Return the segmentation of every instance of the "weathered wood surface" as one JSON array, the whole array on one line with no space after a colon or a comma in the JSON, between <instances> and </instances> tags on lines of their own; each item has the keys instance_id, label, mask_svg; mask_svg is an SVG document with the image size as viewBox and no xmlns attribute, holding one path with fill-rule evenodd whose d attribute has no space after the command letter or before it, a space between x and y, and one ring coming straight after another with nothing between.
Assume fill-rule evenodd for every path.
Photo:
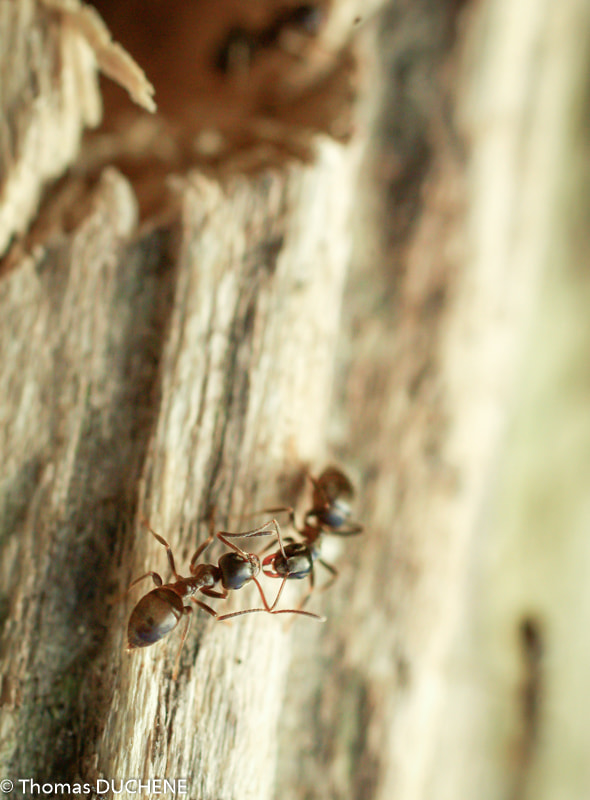
<instances>
[{"instance_id":1,"label":"weathered wood surface","mask_svg":"<svg viewBox=\"0 0 590 800\"><path fill-rule=\"evenodd\" d=\"M588 619L588 387L586 357L588 346L588 129L587 116L590 21L588 5L579 1L557 6L492 2L466 9L454 29L443 9L421 4L404 14L395 3L388 8L379 42L386 72L380 127L383 139L365 166L370 191L383 191L376 229L360 227L344 310L342 358L351 366L340 380L341 412L330 432L332 441L352 455L364 478L358 513L369 529L362 550L347 564L345 613L331 613L338 594L325 598L332 624L317 647L295 649L290 682L306 715L291 715L281 737L279 787L280 798L316 797L455 800L459 798L585 798L588 794L586 679L590 662L584 636Z\"/></svg>"},{"instance_id":2,"label":"weathered wood surface","mask_svg":"<svg viewBox=\"0 0 590 800\"><path fill-rule=\"evenodd\" d=\"M340 433L365 475L360 513L370 529L370 544L363 549L331 669L332 684L321 678L322 759L312 756L298 775L312 773L315 796L399 798L584 798L589 790L586 683L590 660L584 636L588 620L588 386L586 353L588 349L588 92L590 20L588 3L574 1L558 6L490 1L465 10L453 32L427 3L404 15L391 6L391 30L380 39L388 68L381 129L387 139L373 161L382 176L388 166L392 181L385 186L380 235L385 246L374 261L370 231L359 243L343 320L352 315L352 368L342 388L348 424ZM294 765L304 752L296 750L289 783L300 785ZM338 756L344 751L357 753L354 763ZM341 730L337 746L326 731ZM438 78L431 81L433 60L439 64ZM344 626L355 628L353 643Z\"/></svg>"},{"instance_id":3,"label":"weathered wood surface","mask_svg":"<svg viewBox=\"0 0 590 800\"><path fill-rule=\"evenodd\" d=\"M180 680L170 683L171 657L165 646L125 656L126 606L111 608L107 599L147 567L165 570L165 553L136 521L142 513L172 543L179 565L185 564L208 528L202 518L214 504L225 527L228 515L297 499L278 479L301 485L303 466L322 463L341 295L347 259L347 225L353 156L328 144L317 166L222 189L200 177L178 190L183 216L176 235L155 230L132 240L136 209L128 183L115 172L105 172L80 226L10 272L2 284L3 422L3 594L6 619L2 731L4 755L14 774L54 780L134 777L187 778L192 797L264 797L272 794L276 741L292 635L313 620L297 620L292 634L284 629L284 617L250 616L229 626L197 618L183 656ZM255 593L246 602L260 604Z\"/></svg>"},{"instance_id":4,"label":"weathered wood surface","mask_svg":"<svg viewBox=\"0 0 590 800\"><path fill-rule=\"evenodd\" d=\"M590 20L583 0L543 5L490 0L472 7L391 4L376 41L385 63L378 145L364 166L365 188L356 193L356 152L325 144L316 166L229 185L226 191L198 176L175 181L176 222L137 228L136 202L127 180L108 169L91 191L73 177L43 212L44 241L1 278L0 301L2 678L0 720L1 775L50 781L186 778L190 798L396 798L585 798L589 781L586 751L587 491L587 290L588 219L586 106ZM143 513L171 543L182 568L207 530L202 517L213 503L230 528L243 512L278 502L304 502L303 466L322 467L329 455L349 466L360 490L355 512L367 532L333 554L342 575L334 588L309 605L328 614L327 624L250 615L226 627L196 613L177 683L169 680L178 638L130 656L123 652L127 613L142 589L114 607L108 599L148 568L166 572L165 554L138 522ZM340 315L351 230L351 198L356 224L353 266ZM55 232L54 209L70 211L68 232ZM254 593L232 599L232 608L259 602Z\"/></svg>"},{"instance_id":5,"label":"weathered wood surface","mask_svg":"<svg viewBox=\"0 0 590 800\"><path fill-rule=\"evenodd\" d=\"M62 175L78 155L82 135L86 127L97 125L101 118L102 108L97 73L100 67L128 89L136 101L150 110L154 109L150 85L139 68L121 48L111 41L107 30L94 9L74 0L0 0L0 254L4 253L12 239L25 233L34 217L46 183Z\"/></svg>"}]
</instances>

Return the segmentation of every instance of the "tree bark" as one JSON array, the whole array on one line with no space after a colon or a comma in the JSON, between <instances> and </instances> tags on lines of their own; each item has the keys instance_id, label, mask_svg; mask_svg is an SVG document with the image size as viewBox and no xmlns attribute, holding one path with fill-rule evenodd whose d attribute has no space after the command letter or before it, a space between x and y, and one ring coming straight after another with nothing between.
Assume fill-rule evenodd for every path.
<instances>
[{"instance_id":1,"label":"tree bark","mask_svg":"<svg viewBox=\"0 0 590 800\"><path fill-rule=\"evenodd\" d=\"M153 112L152 88L140 69L119 45L113 43L104 24L92 7L81 4L78 0L3 0L0 4L0 109L2 113L0 121L0 254L4 253L13 238L24 235L35 216L46 183L61 176L78 155L81 137L85 128L99 124L102 111L96 69L101 68L126 88L140 105Z\"/></svg>"},{"instance_id":2,"label":"tree bark","mask_svg":"<svg viewBox=\"0 0 590 800\"><path fill-rule=\"evenodd\" d=\"M241 68L224 78L218 134L228 147L224 161L190 149L195 134L185 96L171 94L163 117L119 122L83 147L74 172L47 196L28 235L13 247L0 272L0 501L1 595L0 776L15 782L12 797L40 794L27 781L98 785L110 798L130 778L122 796L172 794L157 779L198 800L321 798L582 798L590 781L585 753L586 595L587 343L585 259L589 251L585 121L590 20L583 0L554 4L424 2L407 6L391 2L369 36L382 61L362 108L361 124L373 134L359 174L362 137L345 146L324 139L311 149L312 132L338 133L351 63L323 28L273 95L263 91L276 57L273 20L254 5L241 26L262 26L247 59L252 85L244 98ZM331 591L314 593L307 608L327 615L327 623L256 613L220 624L195 608L176 682L171 676L181 633L143 650L125 653L127 618L149 581L117 600L132 580L150 569L169 577L165 549L150 536L142 518L170 542L181 574L207 531L212 507L220 530L253 527L248 512L282 504L309 508L307 477L336 459L358 487L354 516L366 527L362 537L327 540L325 556L341 573ZM224 601L210 601L221 611L260 606L256 590L245 589ZM159 76L154 77L157 92L191 81L191 74ZM64 2L40 4L41 15L71 15ZM287 586L281 608L296 606L302 586ZM11 194L3 193L0 218L16 220ZM26 217L33 214L45 175L35 178ZM89 34L74 14L66 23L89 45ZM257 170L271 159L276 169L249 178L229 173ZM210 50L205 35L194 64L210 64ZM6 17L34 8L0 1ZM185 25L173 61L190 46ZM98 63L104 44L100 37L89 47ZM204 556L213 563L223 550L215 545ZM239 124L227 111L239 97ZM351 3L331 8L351 19ZM273 598L277 582L267 578L264 589ZM295 154L314 163L286 165Z\"/></svg>"},{"instance_id":3,"label":"tree bark","mask_svg":"<svg viewBox=\"0 0 590 800\"><path fill-rule=\"evenodd\" d=\"M196 176L177 189L182 212L177 232L155 228L135 239L136 205L128 183L117 172L106 171L93 194L88 214L71 234L20 265L5 278L2 291L3 408L5 593L4 743L11 774L48 781L146 777L186 779L194 797L271 796L276 738L290 648L283 618L256 614L227 626L198 617L184 651L180 680L170 682L171 658L166 645L125 655L126 613L142 592L122 606L109 606L109 598L147 568L165 570L165 553L137 520L143 515L171 543L180 568L208 531L204 516L215 506L219 526L239 528L239 513L297 499L290 484L301 485L303 465L321 462L347 248L346 228L353 156L327 143L315 168L249 182L237 180L227 190ZM258 606L261 600L252 594L246 602ZM318 623L302 618L295 627Z\"/></svg>"}]
</instances>

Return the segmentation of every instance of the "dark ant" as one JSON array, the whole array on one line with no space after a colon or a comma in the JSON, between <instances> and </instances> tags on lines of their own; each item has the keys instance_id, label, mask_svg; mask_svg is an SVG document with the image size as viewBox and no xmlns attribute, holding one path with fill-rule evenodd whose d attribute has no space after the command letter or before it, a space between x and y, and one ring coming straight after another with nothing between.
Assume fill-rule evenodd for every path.
<instances>
[{"instance_id":1,"label":"dark ant","mask_svg":"<svg viewBox=\"0 0 590 800\"><path fill-rule=\"evenodd\" d=\"M306 603L314 588L314 564L317 560L331 573L331 577L323 587L323 591L330 587L338 576L337 569L320 557L321 537L326 533L342 536L349 536L361 533L363 526L349 519L351 513L350 504L354 494L352 485L344 473L334 467L327 467L317 479L309 476L313 485L312 508L305 513L303 528L297 528L293 507L266 509L269 513L287 512L292 525L302 538L302 542L295 541L291 536L282 540L278 536L279 550L264 558L262 565L263 572L266 576L283 579L279 595L286 580L309 578L310 582L309 592L300 604L300 608ZM289 542L283 547L282 541Z\"/></svg>"},{"instance_id":2,"label":"dark ant","mask_svg":"<svg viewBox=\"0 0 590 800\"><path fill-rule=\"evenodd\" d=\"M364 529L361 524L349 520L351 512L350 504L354 496L354 490L352 484L344 473L335 467L327 467L317 479L310 477L314 487L312 498L313 508L305 514L305 524L308 524L310 518L315 517L323 531L343 536L359 534Z\"/></svg>"},{"instance_id":3,"label":"dark ant","mask_svg":"<svg viewBox=\"0 0 590 800\"><path fill-rule=\"evenodd\" d=\"M182 635L173 673L173 679L177 679L180 656L189 628L193 607L184 604L189 599L219 621L254 612L265 611L272 614L295 613L311 617L323 621L318 615L298 609L276 609L282 588L270 606L257 577L261 567L258 556L247 552L231 542L229 538L245 538L275 534L282 548L280 528L274 519L253 530L240 533L218 532L216 537L233 551L220 556L217 564L196 564L198 559L214 538L213 533L198 547L190 561L190 577L182 577L176 570L174 557L170 546L167 541L147 525L151 533L166 549L169 564L175 580L164 585L159 573L150 571L136 579L130 585L128 590L150 575L157 586L137 602L131 614L128 625L128 650L150 646L164 638L177 626L183 616L188 618ZM255 582L265 607L234 612L220 616L211 606L195 598L196 591L208 597L225 599L230 590L238 590L251 581ZM213 588L221 583L221 591Z\"/></svg>"}]
</instances>

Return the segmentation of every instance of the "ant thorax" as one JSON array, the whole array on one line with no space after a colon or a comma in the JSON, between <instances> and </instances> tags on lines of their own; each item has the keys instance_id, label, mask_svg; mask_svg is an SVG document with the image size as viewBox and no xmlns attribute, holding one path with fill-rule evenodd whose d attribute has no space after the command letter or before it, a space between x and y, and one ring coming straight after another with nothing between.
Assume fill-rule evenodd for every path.
<instances>
[{"instance_id":1,"label":"ant thorax","mask_svg":"<svg viewBox=\"0 0 590 800\"><path fill-rule=\"evenodd\" d=\"M219 568L214 565L208 564L199 564L192 568L192 573L191 577L184 578L174 583L174 589L179 595L184 598L190 597L200 590L207 588L213 588L220 579L220 575Z\"/></svg>"}]
</instances>

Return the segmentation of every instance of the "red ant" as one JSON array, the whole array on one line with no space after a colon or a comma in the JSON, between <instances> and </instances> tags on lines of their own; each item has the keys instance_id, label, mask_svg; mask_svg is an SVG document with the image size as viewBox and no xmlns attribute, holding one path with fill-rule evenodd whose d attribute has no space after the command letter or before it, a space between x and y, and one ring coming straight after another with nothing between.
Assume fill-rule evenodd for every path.
<instances>
[{"instance_id":1,"label":"red ant","mask_svg":"<svg viewBox=\"0 0 590 800\"><path fill-rule=\"evenodd\" d=\"M330 587L337 578L338 573L335 568L320 557L321 540L324 533L328 533L343 536L357 535L363 531L363 525L349 520L351 511L350 504L354 494L352 485L344 473L334 467L327 467L317 479L309 476L313 484L313 507L305 514L303 528L297 528L293 507L266 509L268 513L288 512L290 521L293 527L303 538L302 542L294 541L291 536L284 539L288 544L284 547L279 536L279 550L264 558L262 565L263 572L267 577L283 578L279 596L286 581L292 579L302 579L309 576L310 584L309 592L302 602L301 607L306 603L314 587L314 564L317 560L330 572L332 576L324 586L324 590Z\"/></svg>"},{"instance_id":2,"label":"red ant","mask_svg":"<svg viewBox=\"0 0 590 800\"><path fill-rule=\"evenodd\" d=\"M157 586L137 602L131 614L128 625L128 650L150 646L164 638L177 626L183 616L188 618L182 635L173 673L173 679L177 679L180 656L188 631L193 608L184 601L189 599L219 621L249 613L263 611L273 614L296 613L324 621L318 615L298 609L276 609L282 587L271 606L268 602L257 578L261 565L257 555L246 552L230 541L228 537L251 537L275 534L282 548L280 528L274 519L253 530L240 533L218 532L216 537L233 550L220 556L217 564L196 564L198 559L214 538L213 533L198 547L190 561L190 577L182 577L176 570L173 553L167 541L147 525L151 533L166 549L169 564L175 580L164 585L159 573L150 571L133 581L128 590L150 575ZM194 596L197 591L208 597L225 599L229 591L240 589L251 580L255 583L260 594L264 607L243 610L219 616L215 610ZM221 591L213 588L221 583Z\"/></svg>"}]
</instances>

